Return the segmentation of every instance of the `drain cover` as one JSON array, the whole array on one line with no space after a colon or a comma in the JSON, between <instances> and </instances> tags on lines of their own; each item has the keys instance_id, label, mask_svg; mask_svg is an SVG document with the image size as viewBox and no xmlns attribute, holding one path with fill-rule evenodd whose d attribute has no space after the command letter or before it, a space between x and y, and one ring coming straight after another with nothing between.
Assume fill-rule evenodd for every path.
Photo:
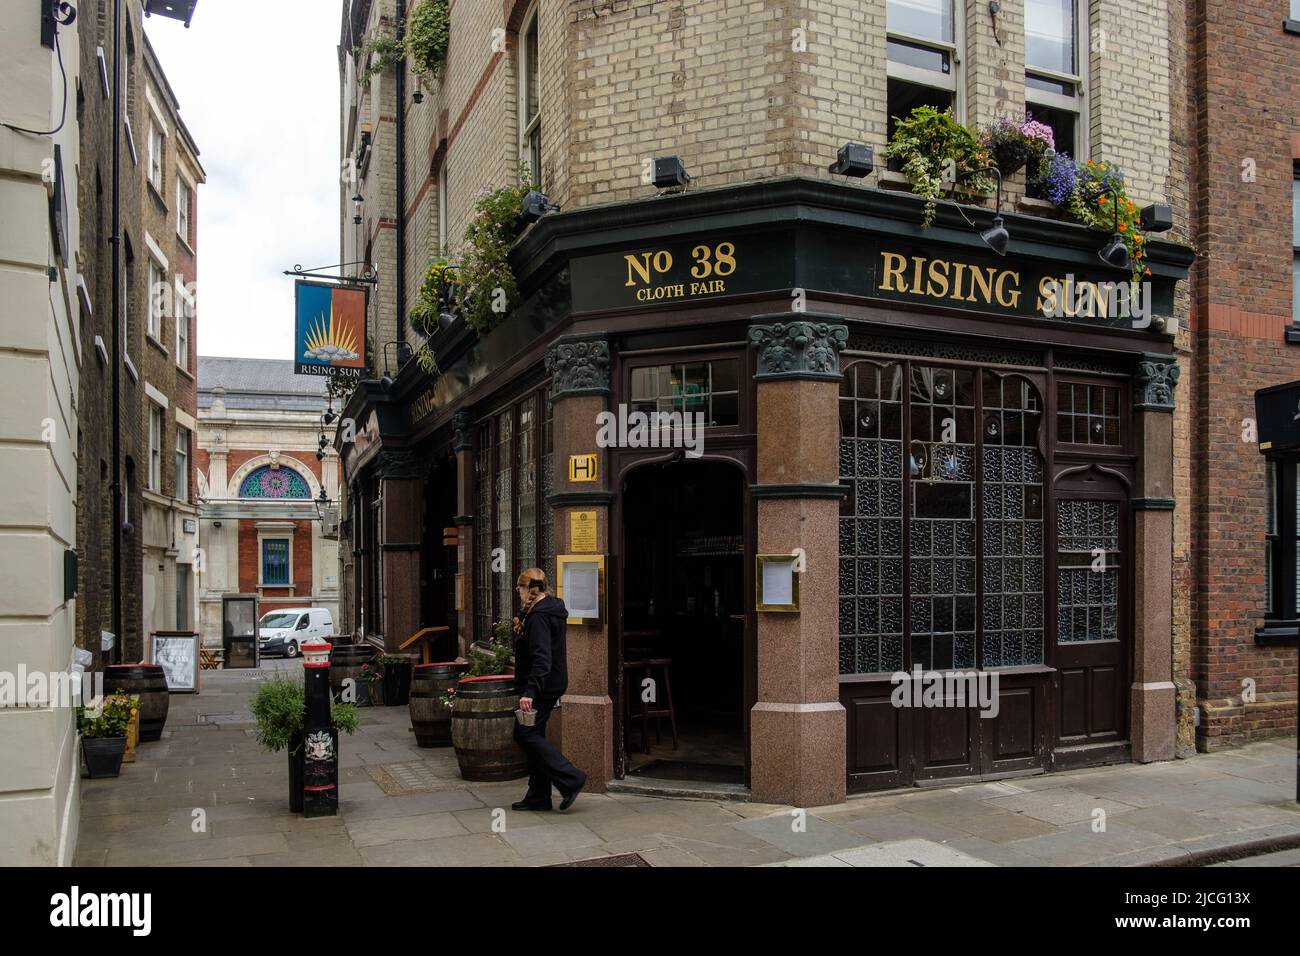
<instances>
[{"instance_id":1,"label":"drain cover","mask_svg":"<svg viewBox=\"0 0 1300 956\"><path fill-rule=\"evenodd\" d=\"M386 795L402 795L411 793L454 789L464 785L462 781L450 778L424 762L414 761L410 762L365 767L366 771Z\"/></svg>"},{"instance_id":2,"label":"drain cover","mask_svg":"<svg viewBox=\"0 0 1300 956\"><path fill-rule=\"evenodd\" d=\"M617 855L601 857L561 864L552 864L552 868L579 867L612 867L619 868L642 867L650 867L649 863L637 853L630 853Z\"/></svg>"}]
</instances>

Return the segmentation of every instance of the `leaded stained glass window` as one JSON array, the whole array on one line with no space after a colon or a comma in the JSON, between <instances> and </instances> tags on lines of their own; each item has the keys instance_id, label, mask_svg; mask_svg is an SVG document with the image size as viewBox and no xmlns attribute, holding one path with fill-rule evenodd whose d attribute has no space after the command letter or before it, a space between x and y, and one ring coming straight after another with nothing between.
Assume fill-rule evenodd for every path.
<instances>
[{"instance_id":1,"label":"leaded stained glass window","mask_svg":"<svg viewBox=\"0 0 1300 956\"><path fill-rule=\"evenodd\" d=\"M306 481L293 469L286 467L274 468L268 465L254 470L243 480L240 486L239 497L251 499L311 499L311 493Z\"/></svg>"},{"instance_id":2,"label":"leaded stained glass window","mask_svg":"<svg viewBox=\"0 0 1300 956\"><path fill-rule=\"evenodd\" d=\"M1043 412L1041 393L1023 376L919 365L863 361L846 370L840 398L841 426L840 475L847 493L840 506L840 673L892 672L917 666L927 669L1009 666L1042 663L1044 616L1044 461L1037 447Z\"/></svg>"},{"instance_id":3,"label":"leaded stained glass window","mask_svg":"<svg viewBox=\"0 0 1300 956\"><path fill-rule=\"evenodd\" d=\"M1120 575L1119 503L1112 501L1063 499L1057 501L1058 566L1057 575L1058 641L1065 643L1118 639Z\"/></svg>"}]
</instances>

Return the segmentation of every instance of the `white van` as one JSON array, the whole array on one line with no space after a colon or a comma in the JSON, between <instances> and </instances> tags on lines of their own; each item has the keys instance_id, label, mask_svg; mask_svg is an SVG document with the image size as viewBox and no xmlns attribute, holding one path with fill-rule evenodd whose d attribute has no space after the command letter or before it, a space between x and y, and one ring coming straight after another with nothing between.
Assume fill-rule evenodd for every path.
<instances>
[{"instance_id":1,"label":"white van","mask_svg":"<svg viewBox=\"0 0 1300 956\"><path fill-rule=\"evenodd\" d=\"M290 608L268 611L259 621L259 641L262 654L282 654L293 659L299 654L300 646L312 638L327 640L333 633L332 615L329 610L312 608Z\"/></svg>"}]
</instances>

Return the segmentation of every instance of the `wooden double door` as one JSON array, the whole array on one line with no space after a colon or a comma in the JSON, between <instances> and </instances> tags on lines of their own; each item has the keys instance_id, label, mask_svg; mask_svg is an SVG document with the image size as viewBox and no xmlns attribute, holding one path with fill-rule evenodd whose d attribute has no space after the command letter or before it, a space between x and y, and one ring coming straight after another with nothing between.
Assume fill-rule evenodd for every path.
<instances>
[{"instance_id":1,"label":"wooden double door","mask_svg":"<svg viewBox=\"0 0 1300 956\"><path fill-rule=\"evenodd\" d=\"M946 778L1010 775L1053 765L1056 751L1088 755L1126 738L1128 628L1125 547L1127 520L1121 429L1098 434L1112 446L1060 441L1063 422L1074 440L1074 392L1060 389L1051 373L868 358L847 367L840 400L841 426L840 621L841 702L846 706L849 789L864 790ZM1119 385L1097 397L1102 410L1120 408ZM1065 394L1071 410L1059 411Z\"/></svg>"}]
</instances>

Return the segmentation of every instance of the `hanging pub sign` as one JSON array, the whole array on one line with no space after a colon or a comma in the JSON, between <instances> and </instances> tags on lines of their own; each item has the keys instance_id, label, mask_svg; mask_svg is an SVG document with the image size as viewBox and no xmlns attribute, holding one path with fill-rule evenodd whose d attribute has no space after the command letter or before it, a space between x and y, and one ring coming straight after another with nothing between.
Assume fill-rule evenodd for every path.
<instances>
[{"instance_id":1,"label":"hanging pub sign","mask_svg":"<svg viewBox=\"0 0 1300 956\"><path fill-rule=\"evenodd\" d=\"M295 374L362 379L366 372L366 319L368 303L368 288L297 280L296 290Z\"/></svg>"},{"instance_id":2,"label":"hanging pub sign","mask_svg":"<svg viewBox=\"0 0 1300 956\"><path fill-rule=\"evenodd\" d=\"M1259 390L1255 394L1255 401L1259 448L1261 452L1300 449L1300 382L1292 382Z\"/></svg>"}]
</instances>

